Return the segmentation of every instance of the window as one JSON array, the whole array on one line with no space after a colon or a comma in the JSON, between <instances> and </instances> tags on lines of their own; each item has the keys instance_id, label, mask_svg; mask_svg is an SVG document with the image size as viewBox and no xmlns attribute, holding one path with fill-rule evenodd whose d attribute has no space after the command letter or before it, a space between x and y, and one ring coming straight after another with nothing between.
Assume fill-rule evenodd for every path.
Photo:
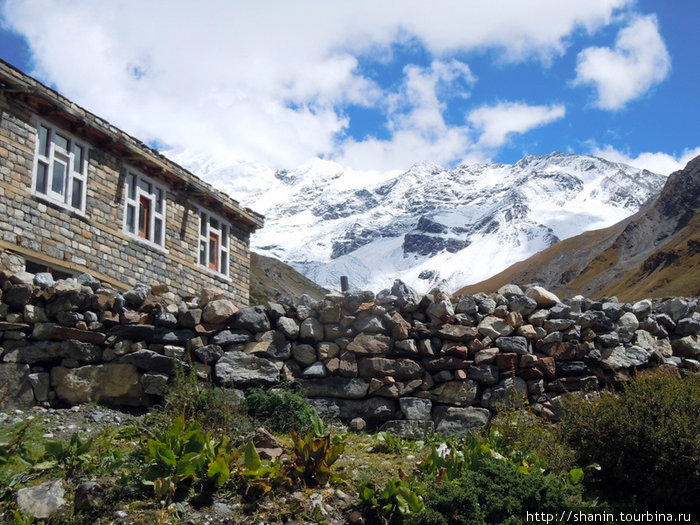
<instances>
[{"instance_id":1,"label":"window","mask_svg":"<svg viewBox=\"0 0 700 525\"><path fill-rule=\"evenodd\" d=\"M66 271L49 266L43 263L40 263L29 260L25 260L25 271L35 274L40 273L48 273L52 275L55 280L64 279L68 278L73 277L73 274Z\"/></svg>"},{"instance_id":2,"label":"window","mask_svg":"<svg viewBox=\"0 0 700 525\"><path fill-rule=\"evenodd\" d=\"M86 175L87 171L87 146L63 131L42 121L38 121L37 128L36 153L35 157L33 189L35 193L61 205L81 212L85 210Z\"/></svg>"},{"instance_id":3,"label":"window","mask_svg":"<svg viewBox=\"0 0 700 525\"><path fill-rule=\"evenodd\" d=\"M220 218L205 211L200 211L199 247L198 264L225 276L229 276L229 240L230 226Z\"/></svg>"},{"instance_id":4,"label":"window","mask_svg":"<svg viewBox=\"0 0 700 525\"><path fill-rule=\"evenodd\" d=\"M126 191L124 226L126 233L160 246L164 246L165 204L165 189L140 173L128 171L126 178Z\"/></svg>"}]
</instances>

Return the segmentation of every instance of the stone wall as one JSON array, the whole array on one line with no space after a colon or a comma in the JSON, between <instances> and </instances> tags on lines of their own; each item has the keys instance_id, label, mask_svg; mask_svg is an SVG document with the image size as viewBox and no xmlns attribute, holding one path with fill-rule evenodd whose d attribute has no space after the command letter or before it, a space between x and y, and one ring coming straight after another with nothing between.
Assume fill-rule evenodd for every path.
<instances>
[{"instance_id":1,"label":"stone wall","mask_svg":"<svg viewBox=\"0 0 700 525\"><path fill-rule=\"evenodd\" d=\"M197 294L202 286L216 286L224 289L240 305L248 305L249 279L249 246L250 226L232 219L230 241L230 278L224 277L197 264L199 219L198 208L207 209L206 197L193 197L189 187L164 170L143 173L166 188L166 219L164 248L149 244L124 233L124 178L126 168L140 170L133 154L129 157L117 154L106 146L115 142L104 141L100 145L90 136L80 136L81 126L74 126L76 131L65 133L89 145L85 214L57 204L31 190L37 132L34 113L2 91L0 95L0 217L0 251L8 251L20 257L69 273L89 272L115 287L125 289L142 282L165 285L183 295ZM82 119L95 118L84 112ZM56 122L57 129L62 129L63 122Z\"/></svg>"},{"instance_id":2,"label":"stone wall","mask_svg":"<svg viewBox=\"0 0 700 525\"><path fill-rule=\"evenodd\" d=\"M118 294L87 274L54 283L49 274L25 274L1 275L0 333L2 337L0 376L0 404L4 408L43 404L111 403L121 405L147 405L158 402L178 363L195 367L201 379L233 390L293 381L322 415L350 420L360 418L405 436L416 436L430 430L459 433L485 424L500 408L528 402L535 411L555 420L559 415L562 396L577 390L598 388L627 380L638 370L667 366L685 373L700 372L700 317L695 300L676 298L622 304L612 298L602 302L580 297L564 302L540 287L505 286L495 295L466 296L452 300L444 293L419 295L399 281L384 292L332 293L318 303L304 297L295 305L272 304L239 309L215 289L205 289L197 299L185 303L171 294L154 295L145 285Z\"/></svg>"}]
</instances>

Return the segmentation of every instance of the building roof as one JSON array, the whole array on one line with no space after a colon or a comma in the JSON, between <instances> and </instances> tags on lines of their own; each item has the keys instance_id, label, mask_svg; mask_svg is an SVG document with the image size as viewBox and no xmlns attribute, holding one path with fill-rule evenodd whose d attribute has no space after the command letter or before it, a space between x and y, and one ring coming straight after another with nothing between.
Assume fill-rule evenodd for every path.
<instances>
[{"instance_id":1,"label":"building roof","mask_svg":"<svg viewBox=\"0 0 700 525\"><path fill-rule=\"evenodd\" d=\"M27 107L41 117L52 121L77 136L103 149L111 151L140 169L146 174L160 176L169 181L174 188L186 192L199 200L210 209L244 224L252 231L263 227L264 217L208 184L192 173L134 137L72 102L57 92L0 59L0 90L9 98Z\"/></svg>"}]
</instances>

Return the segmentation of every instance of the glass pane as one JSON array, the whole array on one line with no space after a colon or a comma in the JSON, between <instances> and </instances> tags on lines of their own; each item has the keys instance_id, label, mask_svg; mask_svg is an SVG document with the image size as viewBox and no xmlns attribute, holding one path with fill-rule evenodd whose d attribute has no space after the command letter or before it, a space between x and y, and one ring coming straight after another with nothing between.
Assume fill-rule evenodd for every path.
<instances>
[{"instance_id":1,"label":"glass pane","mask_svg":"<svg viewBox=\"0 0 700 525\"><path fill-rule=\"evenodd\" d=\"M78 209L82 209L82 195L83 185L81 180L74 178L72 182L72 188L71 203L72 207Z\"/></svg>"},{"instance_id":2,"label":"glass pane","mask_svg":"<svg viewBox=\"0 0 700 525\"><path fill-rule=\"evenodd\" d=\"M64 163L54 159L53 168L53 174L51 184L51 190L56 193L63 195L65 191L66 166Z\"/></svg>"},{"instance_id":3,"label":"glass pane","mask_svg":"<svg viewBox=\"0 0 700 525\"><path fill-rule=\"evenodd\" d=\"M228 275L228 255L226 252L222 252L221 255L221 265L220 272L226 275Z\"/></svg>"},{"instance_id":4,"label":"glass pane","mask_svg":"<svg viewBox=\"0 0 700 525\"><path fill-rule=\"evenodd\" d=\"M207 217L206 213L202 212L200 216L200 235L205 236L207 235Z\"/></svg>"},{"instance_id":5,"label":"glass pane","mask_svg":"<svg viewBox=\"0 0 700 525\"><path fill-rule=\"evenodd\" d=\"M205 241L201 240L200 239L199 250L199 264L204 265L206 265L206 245Z\"/></svg>"},{"instance_id":6,"label":"glass pane","mask_svg":"<svg viewBox=\"0 0 700 525\"><path fill-rule=\"evenodd\" d=\"M155 188L155 196L156 200L155 205L156 213L162 213L163 205L163 193L161 189L159 188Z\"/></svg>"},{"instance_id":7,"label":"glass pane","mask_svg":"<svg viewBox=\"0 0 700 525\"><path fill-rule=\"evenodd\" d=\"M152 185L143 179L139 178L138 181L138 187L142 189L145 192L149 194L152 193L151 186Z\"/></svg>"},{"instance_id":8,"label":"glass pane","mask_svg":"<svg viewBox=\"0 0 700 525\"><path fill-rule=\"evenodd\" d=\"M158 218L157 217L154 221L154 237L153 241L157 243L162 245L163 244L162 233L162 220Z\"/></svg>"},{"instance_id":9,"label":"glass pane","mask_svg":"<svg viewBox=\"0 0 700 525\"><path fill-rule=\"evenodd\" d=\"M132 205L127 205L127 218L126 216L127 230L128 232L135 233L135 207Z\"/></svg>"},{"instance_id":10,"label":"glass pane","mask_svg":"<svg viewBox=\"0 0 700 525\"><path fill-rule=\"evenodd\" d=\"M212 217L210 220L210 224L213 229L219 229L219 221L216 219Z\"/></svg>"},{"instance_id":11,"label":"glass pane","mask_svg":"<svg viewBox=\"0 0 700 525\"><path fill-rule=\"evenodd\" d=\"M128 198L133 200L135 198L136 184L135 179L135 175L131 173L128 173L127 178L127 188Z\"/></svg>"},{"instance_id":12,"label":"glass pane","mask_svg":"<svg viewBox=\"0 0 700 525\"><path fill-rule=\"evenodd\" d=\"M221 240L222 246L227 247L228 245L228 229L227 227L222 225L222 229L221 232L222 238Z\"/></svg>"},{"instance_id":13,"label":"glass pane","mask_svg":"<svg viewBox=\"0 0 700 525\"><path fill-rule=\"evenodd\" d=\"M49 133L49 129L44 126L40 125L38 130L39 144L39 153L44 156L49 156L49 143L48 139Z\"/></svg>"},{"instance_id":14,"label":"glass pane","mask_svg":"<svg viewBox=\"0 0 700 525\"><path fill-rule=\"evenodd\" d=\"M59 148L63 149L64 151L68 151L68 139L57 133L54 133L53 140L54 144Z\"/></svg>"},{"instance_id":15,"label":"glass pane","mask_svg":"<svg viewBox=\"0 0 700 525\"><path fill-rule=\"evenodd\" d=\"M47 190L47 181L48 165L42 162L38 162L37 168L36 187L36 191L46 194Z\"/></svg>"},{"instance_id":16,"label":"glass pane","mask_svg":"<svg viewBox=\"0 0 700 525\"><path fill-rule=\"evenodd\" d=\"M73 144L72 148L72 152L74 156L73 163L73 171L80 173L83 173L84 149L80 145Z\"/></svg>"}]
</instances>

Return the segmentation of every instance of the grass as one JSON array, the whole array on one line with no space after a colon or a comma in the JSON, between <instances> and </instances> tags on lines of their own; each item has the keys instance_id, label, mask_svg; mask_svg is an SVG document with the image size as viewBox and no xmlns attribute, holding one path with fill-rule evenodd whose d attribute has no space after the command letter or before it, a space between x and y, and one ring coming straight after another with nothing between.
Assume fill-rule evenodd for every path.
<instances>
[{"instance_id":1,"label":"grass","mask_svg":"<svg viewBox=\"0 0 700 525\"><path fill-rule=\"evenodd\" d=\"M93 479L105 489L94 508L76 511L69 507L50 523L98 522L112 519L116 511L125 512L132 523L193 523L205 523L211 502L222 502L229 506L228 521L241 524L324 523L344 519L349 511L361 512L370 523L440 523L440 509L476 516L484 523L505 523L502 512L496 517L481 505L494 508L503 491L510 499L506 508L519 513L538 502L560 502L591 508L608 508L626 497L615 483L615 493L601 490L601 473L587 467L595 460L586 444L602 439L604 444L591 450L620 450L614 439L651 441L639 429L613 423L619 419L638 420L650 429L666 429L650 436L654 444L686 440L691 448L682 448L683 454L695 455L692 438L698 415L696 399L698 377L643 376L624 392L633 402L628 415L618 407L609 416L597 411L595 402L580 398L570 409L574 415L567 425L552 425L535 417L525 409L503 412L479 433L458 439L433 434L417 442L382 433L351 433L332 420L324 422L324 436L307 435L302 448L288 431L274 433L286 452L283 459L262 459L249 455L248 430L258 423L243 413L225 423L210 414L191 412L182 432L168 433L174 418L184 416L174 399L182 398L183 392L172 392L170 401L138 424L109 427L90 436L65 441L54 455L39 420L6 428L0 432L0 482L5 489L0 500L0 523L21 523L14 495L16 489L58 478L65 479L69 497L82 479ZM168 471L170 446L177 448L178 467L171 470L170 480L183 486L147 486L140 481L156 465ZM322 466L314 456L317 445L327 454L341 442L343 454ZM674 485L680 477L661 477L652 484L667 495L684 488ZM207 459L196 459L197 470L188 470L190 450L202 450ZM305 414L310 407L291 400L283 410ZM309 469L322 468L324 477L315 476L313 470L292 476L292 465ZM199 509L203 499L189 489L210 490L212 499ZM662 470L674 471L674 454L664 454ZM649 464L636 466L649 477L655 470ZM614 473L614 467L602 462L605 475ZM648 406L659 416L651 424ZM210 440L217 448L209 450L201 440ZM282 420L292 421L300 414L287 414ZM204 405L210 410L219 410L218 405ZM316 487L317 479L331 480ZM610 394L611 399L621 399L621 394ZM186 408L199 401L190 398ZM179 388L188 388L185 377ZM585 432L597 432L601 435L588 436ZM220 445L227 438L232 445Z\"/></svg>"}]
</instances>

